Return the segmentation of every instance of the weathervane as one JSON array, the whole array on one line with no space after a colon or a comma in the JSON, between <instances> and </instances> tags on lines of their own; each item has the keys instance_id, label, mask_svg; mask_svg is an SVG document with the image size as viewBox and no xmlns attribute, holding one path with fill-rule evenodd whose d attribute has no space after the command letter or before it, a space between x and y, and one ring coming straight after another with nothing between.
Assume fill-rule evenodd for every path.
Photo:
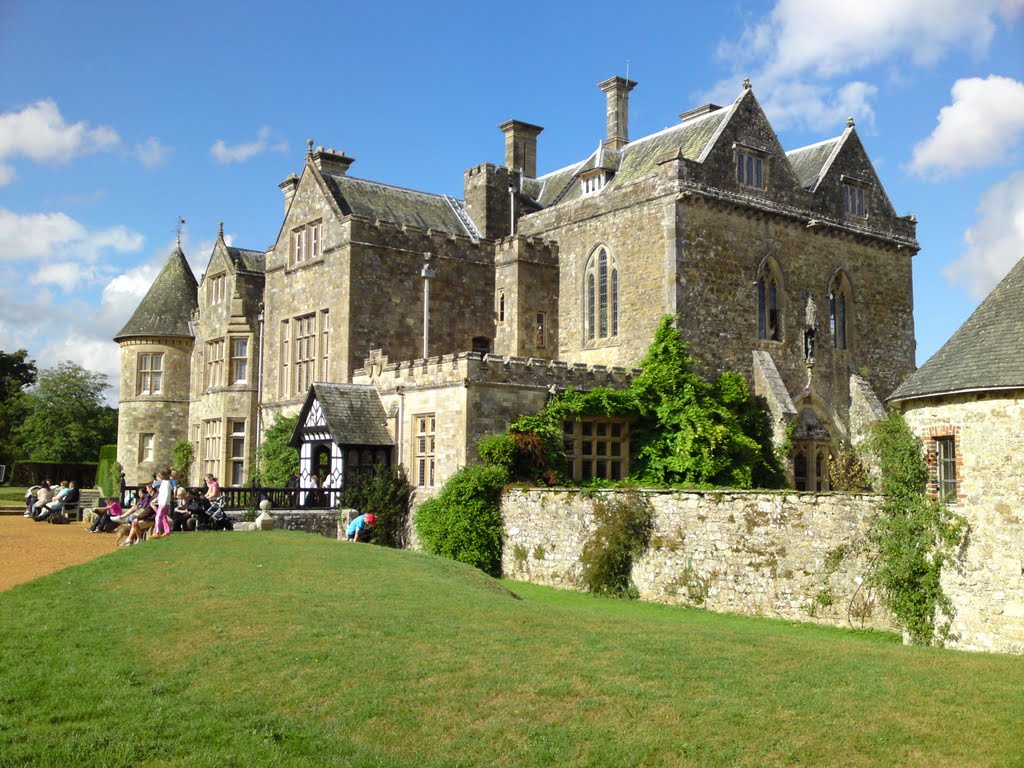
<instances>
[{"instance_id":1,"label":"weathervane","mask_svg":"<svg viewBox=\"0 0 1024 768\"><path fill-rule=\"evenodd\" d=\"M179 217L176 231L177 233L177 244L180 249L181 241L181 236L183 225L186 223L184 218Z\"/></svg>"}]
</instances>

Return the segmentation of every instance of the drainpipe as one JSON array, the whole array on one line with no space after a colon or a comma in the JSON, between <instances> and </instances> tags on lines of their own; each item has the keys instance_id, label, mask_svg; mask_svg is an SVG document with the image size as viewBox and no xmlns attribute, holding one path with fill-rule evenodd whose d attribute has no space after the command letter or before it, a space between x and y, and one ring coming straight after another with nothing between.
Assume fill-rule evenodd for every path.
<instances>
[{"instance_id":1,"label":"drainpipe","mask_svg":"<svg viewBox=\"0 0 1024 768\"><path fill-rule=\"evenodd\" d=\"M423 341L423 353L422 357L426 360L429 356L428 352L429 346L429 288L430 280L437 277L437 270L430 266L431 253L427 252L425 255L425 262L421 271L421 275L424 280Z\"/></svg>"}]
</instances>

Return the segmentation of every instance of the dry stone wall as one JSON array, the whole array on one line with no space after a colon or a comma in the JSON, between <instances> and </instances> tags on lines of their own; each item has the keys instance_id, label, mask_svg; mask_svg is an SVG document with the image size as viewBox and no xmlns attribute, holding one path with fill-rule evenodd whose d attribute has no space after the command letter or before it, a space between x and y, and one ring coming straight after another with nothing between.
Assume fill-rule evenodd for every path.
<instances>
[{"instance_id":1,"label":"dry stone wall","mask_svg":"<svg viewBox=\"0 0 1024 768\"><path fill-rule=\"evenodd\" d=\"M654 509L655 529L648 552L634 564L633 580L642 599L674 604L695 605L718 611L801 620L843 626L860 626L890 630L896 627L873 592L863 586L870 560L862 545L865 534L878 513L881 501L877 496L724 491L718 492L642 492ZM581 575L580 556L595 527L595 505L608 503L614 492L589 493L575 490L509 491L502 503L506 534L502 569L510 577L563 588L577 588Z\"/></svg>"}]
</instances>

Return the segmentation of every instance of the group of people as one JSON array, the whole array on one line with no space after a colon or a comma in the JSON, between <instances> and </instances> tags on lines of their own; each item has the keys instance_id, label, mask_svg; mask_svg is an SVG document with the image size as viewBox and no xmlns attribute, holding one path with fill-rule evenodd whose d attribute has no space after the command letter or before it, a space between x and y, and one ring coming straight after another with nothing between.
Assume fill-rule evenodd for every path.
<instances>
[{"instance_id":1,"label":"group of people","mask_svg":"<svg viewBox=\"0 0 1024 768\"><path fill-rule=\"evenodd\" d=\"M187 488L179 483L176 470L165 469L157 473L152 482L145 485L141 493L128 510L124 510L118 499L108 499L90 530L91 534L112 531L120 532L118 546L131 546L144 540L144 532L149 531L148 538L158 539L168 536L174 531L195 530L206 525L210 518L208 511L222 494L217 478L211 474L206 475L206 493L200 493L199 489Z\"/></svg>"},{"instance_id":2,"label":"group of people","mask_svg":"<svg viewBox=\"0 0 1024 768\"><path fill-rule=\"evenodd\" d=\"M29 490L26 494L26 510L23 516L39 522L53 521L59 519L66 507L78 504L80 497L79 490L75 481L63 481L56 487L52 486L50 480L44 479L38 488Z\"/></svg>"},{"instance_id":3,"label":"group of people","mask_svg":"<svg viewBox=\"0 0 1024 768\"><path fill-rule=\"evenodd\" d=\"M212 524L211 506L220 499L222 493L217 477L207 474L205 493L196 488L189 489L180 484L176 470L164 469L154 475L152 481L144 486L138 496L123 504L124 496L99 499L99 507L93 510L96 516L88 530L91 533L119 532L117 546L130 546L148 538L158 539L169 536L172 532L216 527ZM73 481L62 483L56 492L47 479L36 490L26 495L26 509L25 516L38 521L51 520L67 505L79 502L79 493Z\"/></svg>"}]
</instances>

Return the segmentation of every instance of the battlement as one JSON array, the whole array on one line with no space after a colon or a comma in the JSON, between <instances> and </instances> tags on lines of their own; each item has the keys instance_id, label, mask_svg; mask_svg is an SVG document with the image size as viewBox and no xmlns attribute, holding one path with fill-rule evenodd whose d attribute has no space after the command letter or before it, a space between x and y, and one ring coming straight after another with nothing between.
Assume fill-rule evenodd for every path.
<instances>
[{"instance_id":1,"label":"battlement","mask_svg":"<svg viewBox=\"0 0 1024 768\"><path fill-rule=\"evenodd\" d=\"M625 389L640 370L534 358L528 358L466 352L392 363L378 350L374 350L361 369L354 372L353 383L375 385L382 394L404 389L452 386L487 385L509 385L563 391L570 388L586 391L602 386L614 389Z\"/></svg>"},{"instance_id":2,"label":"battlement","mask_svg":"<svg viewBox=\"0 0 1024 768\"><path fill-rule=\"evenodd\" d=\"M492 163L483 163L465 170L465 176L468 177L484 174L493 175L497 175L499 170L506 171L508 170L503 167L497 166Z\"/></svg>"},{"instance_id":3,"label":"battlement","mask_svg":"<svg viewBox=\"0 0 1024 768\"><path fill-rule=\"evenodd\" d=\"M499 239L495 245L495 259L499 262L507 262L522 258L557 265L558 255L558 246L556 242L533 236L513 235Z\"/></svg>"}]
</instances>

